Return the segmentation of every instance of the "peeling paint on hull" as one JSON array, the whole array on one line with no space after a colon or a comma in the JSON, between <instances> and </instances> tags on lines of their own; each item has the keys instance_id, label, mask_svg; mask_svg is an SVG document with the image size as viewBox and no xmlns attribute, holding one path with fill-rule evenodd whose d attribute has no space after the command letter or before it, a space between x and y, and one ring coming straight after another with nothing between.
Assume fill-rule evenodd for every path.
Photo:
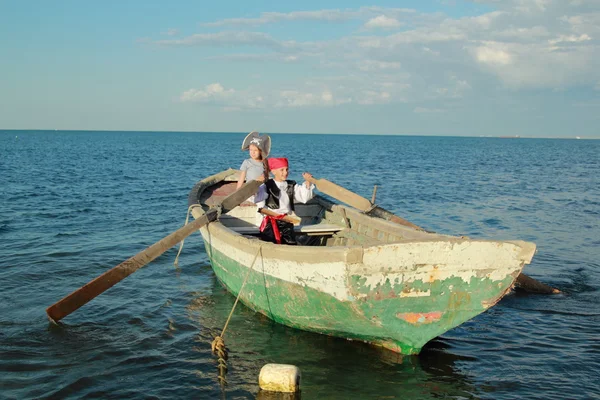
<instances>
[{"instance_id":1,"label":"peeling paint on hull","mask_svg":"<svg viewBox=\"0 0 600 400\"><path fill-rule=\"evenodd\" d=\"M524 266L530 262L535 252L536 244L522 241L492 241L437 234L401 225L362 213L355 209L317 198L315 203L306 207L301 215L311 228L325 229L311 232L329 232L317 246L286 246L264 242L235 230L254 225L256 210L251 207L237 207L216 221L200 229L214 272L223 285L249 307L279 323L295 328L338 337L364 341L405 354L417 354L428 341L472 318L494 305L507 293ZM198 182L191 192L188 201L190 205L194 218L200 218L206 209L218 203L220 198L235 190L238 178L236 170L227 170ZM334 232L320 224L325 219L325 226L335 225ZM248 275L244 290L239 291Z\"/></svg>"},{"instance_id":2,"label":"peeling paint on hull","mask_svg":"<svg viewBox=\"0 0 600 400\"><path fill-rule=\"evenodd\" d=\"M332 295L298 282L289 282L264 273L260 261L250 272L240 299L247 306L279 323L295 328L333 336L363 341L382 346L403 354L418 354L425 343L481 313L499 300L509 288L518 273L506 275L502 280L473 276L466 282L460 277L449 277L431 281L415 280L393 285L389 280L375 288L365 286L365 277L358 275L348 275L347 283L349 291L355 294L354 299L341 300ZM237 296L250 266L241 264L210 244L205 236L206 247L217 278L231 293ZM403 293L429 293L429 296L403 296Z\"/></svg>"}]
</instances>

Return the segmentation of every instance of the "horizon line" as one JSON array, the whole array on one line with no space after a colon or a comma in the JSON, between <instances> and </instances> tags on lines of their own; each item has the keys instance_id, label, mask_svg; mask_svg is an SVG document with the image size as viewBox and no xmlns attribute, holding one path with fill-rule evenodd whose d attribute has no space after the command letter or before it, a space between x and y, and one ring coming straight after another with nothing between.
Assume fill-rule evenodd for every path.
<instances>
[{"instance_id":1,"label":"horizon line","mask_svg":"<svg viewBox=\"0 0 600 400\"><path fill-rule=\"evenodd\" d=\"M451 134L446 135L442 134L414 134L392 133L326 133L304 132L278 132L260 131L261 133L270 134L322 135L338 135L371 136L405 136L428 137L455 137L478 138L522 139L553 139L582 140L598 140L600 137L589 137L576 135L571 137L563 136L534 136L512 135L477 135L467 134L463 135ZM244 131L204 131L156 130L119 130L89 129L8 129L0 128L0 132L50 132L87 132L91 133L98 132L118 132L141 133L184 133L197 134L210 133L233 134L248 134Z\"/></svg>"}]
</instances>

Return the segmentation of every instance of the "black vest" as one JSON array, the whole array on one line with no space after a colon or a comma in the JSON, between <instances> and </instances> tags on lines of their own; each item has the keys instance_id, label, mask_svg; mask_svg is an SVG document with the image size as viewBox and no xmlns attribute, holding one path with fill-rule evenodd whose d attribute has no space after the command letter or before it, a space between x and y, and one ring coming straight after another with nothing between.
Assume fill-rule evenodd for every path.
<instances>
[{"instance_id":1,"label":"black vest","mask_svg":"<svg viewBox=\"0 0 600 400\"><path fill-rule=\"evenodd\" d=\"M273 179L268 179L265 184L267 189L268 195L266 202L266 206L271 209L275 210L279 208L279 204L280 190ZM286 192L290 200L290 207L291 211L294 211L294 185L296 185L296 182L292 180L286 180L288 186Z\"/></svg>"}]
</instances>

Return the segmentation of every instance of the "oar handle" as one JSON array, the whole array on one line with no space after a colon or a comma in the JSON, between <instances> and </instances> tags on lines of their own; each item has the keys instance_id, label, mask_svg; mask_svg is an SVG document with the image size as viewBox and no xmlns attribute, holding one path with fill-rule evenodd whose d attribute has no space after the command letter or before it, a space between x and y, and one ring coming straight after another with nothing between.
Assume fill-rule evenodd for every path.
<instances>
[{"instance_id":1,"label":"oar handle","mask_svg":"<svg viewBox=\"0 0 600 400\"><path fill-rule=\"evenodd\" d=\"M332 182L324 179L316 179L312 177L307 180L316 185L318 189L336 199L352 206L364 212L369 215L385 219L395 223L416 229L423 230L423 229L412 223L399 217L392 213L378 206L374 205L371 201Z\"/></svg>"},{"instance_id":2,"label":"oar handle","mask_svg":"<svg viewBox=\"0 0 600 400\"><path fill-rule=\"evenodd\" d=\"M295 217L291 215L286 215L280 219L284 221L291 223L294 225L299 225L301 221L301 219L297 217ZM268 209L264 208L259 208L258 211L260 213L267 216L276 217L280 216L280 214L274 212Z\"/></svg>"}]
</instances>

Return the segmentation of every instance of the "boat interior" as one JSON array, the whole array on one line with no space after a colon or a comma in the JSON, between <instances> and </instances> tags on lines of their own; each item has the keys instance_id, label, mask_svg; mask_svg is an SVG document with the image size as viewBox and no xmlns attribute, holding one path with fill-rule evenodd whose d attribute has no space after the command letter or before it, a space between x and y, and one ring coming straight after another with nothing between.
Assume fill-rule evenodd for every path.
<instances>
[{"instance_id":1,"label":"boat interior","mask_svg":"<svg viewBox=\"0 0 600 400\"><path fill-rule=\"evenodd\" d=\"M295 225L296 239L299 245L310 246L371 246L410 240L431 238L438 235L404 226L379 218L369 216L353 208L337 204L318 193L312 200L305 204L295 203L295 216L299 217L300 223ZM259 233L259 226L262 220L262 215L258 213L255 203L246 202L225 214L220 216L219 222L234 232L251 239L258 239ZM198 201L205 210L218 203L225 197L235 191L237 180L235 174L206 188L198 193Z\"/></svg>"}]
</instances>

